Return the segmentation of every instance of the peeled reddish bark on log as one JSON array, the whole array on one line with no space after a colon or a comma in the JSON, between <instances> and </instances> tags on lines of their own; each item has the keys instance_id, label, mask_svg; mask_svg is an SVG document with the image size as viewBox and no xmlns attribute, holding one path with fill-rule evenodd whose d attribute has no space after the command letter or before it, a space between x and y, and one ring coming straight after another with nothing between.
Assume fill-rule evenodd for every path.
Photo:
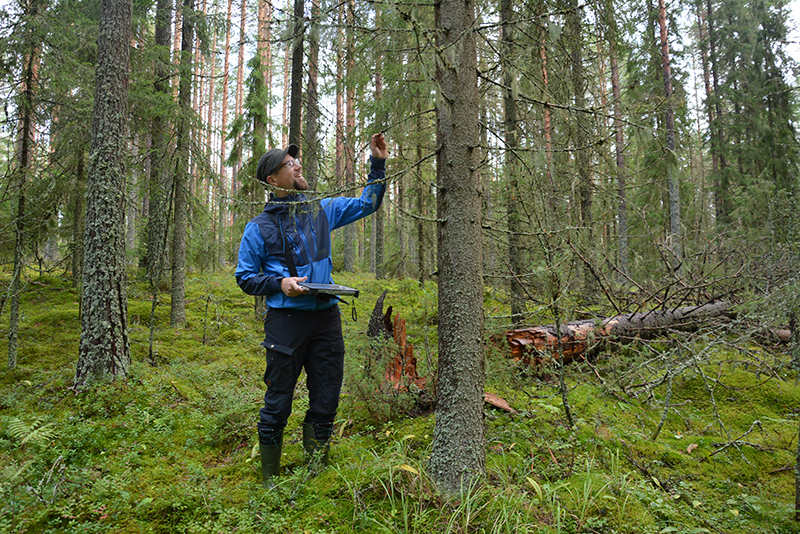
<instances>
[{"instance_id":1,"label":"peeled reddish bark on log","mask_svg":"<svg viewBox=\"0 0 800 534\"><path fill-rule=\"evenodd\" d=\"M696 306L687 306L666 310L654 310L610 317L570 322L562 325L559 336L554 325L538 326L507 331L505 335L511 351L511 358L529 365L540 365L558 360L559 339L565 364L576 359L584 359L597 352L605 341L628 341L634 339L649 339L664 333L668 330L690 330L696 328L702 322L714 317L723 316L730 311L732 303L727 300Z\"/></svg>"}]
</instances>

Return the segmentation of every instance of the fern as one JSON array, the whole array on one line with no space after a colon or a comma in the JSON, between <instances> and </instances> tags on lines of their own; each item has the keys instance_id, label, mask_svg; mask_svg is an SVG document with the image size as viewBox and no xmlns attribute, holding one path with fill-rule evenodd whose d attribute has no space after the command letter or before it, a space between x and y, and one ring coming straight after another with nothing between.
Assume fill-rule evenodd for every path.
<instances>
[{"instance_id":1,"label":"fern","mask_svg":"<svg viewBox=\"0 0 800 534\"><path fill-rule=\"evenodd\" d=\"M12 438L20 441L19 445L23 446L28 443L33 443L47 441L56 437L57 433L55 423L44 423L45 417L38 417L29 425L18 418L11 418L8 427L8 431Z\"/></svg>"}]
</instances>

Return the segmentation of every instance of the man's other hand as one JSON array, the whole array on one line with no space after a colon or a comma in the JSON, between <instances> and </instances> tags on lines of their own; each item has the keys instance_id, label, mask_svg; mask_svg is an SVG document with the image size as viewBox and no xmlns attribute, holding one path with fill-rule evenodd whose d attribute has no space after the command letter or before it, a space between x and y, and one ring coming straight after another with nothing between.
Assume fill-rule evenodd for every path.
<instances>
[{"instance_id":1,"label":"man's other hand","mask_svg":"<svg viewBox=\"0 0 800 534\"><path fill-rule=\"evenodd\" d=\"M377 133L372 136L370 144L372 153L372 157L379 159L386 159L388 155L388 151L383 134L381 133Z\"/></svg>"}]
</instances>

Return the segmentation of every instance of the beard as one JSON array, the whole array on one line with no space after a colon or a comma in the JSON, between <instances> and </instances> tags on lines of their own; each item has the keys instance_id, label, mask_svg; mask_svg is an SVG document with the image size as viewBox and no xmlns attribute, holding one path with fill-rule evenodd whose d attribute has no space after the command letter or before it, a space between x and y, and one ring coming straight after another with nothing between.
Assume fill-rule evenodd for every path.
<instances>
[{"instance_id":1,"label":"beard","mask_svg":"<svg viewBox=\"0 0 800 534\"><path fill-rule=\"evenodd\" d=\"M307 182L303 176L302 175L294 178L294 189L300 191L304 191L309 189L309 186Z\"/></svg>"}]
</instances>

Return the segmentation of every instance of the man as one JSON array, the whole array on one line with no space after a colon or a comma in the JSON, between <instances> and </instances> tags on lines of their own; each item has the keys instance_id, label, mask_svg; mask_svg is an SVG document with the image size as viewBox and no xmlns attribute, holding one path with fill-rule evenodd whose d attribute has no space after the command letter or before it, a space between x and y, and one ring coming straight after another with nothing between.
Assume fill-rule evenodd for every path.
<instances>
[{"instance_id":1,"label":"man","mask_svg":"<svg viewBox=\"0 0 800 534\"><path fill-rule=\"evenodd\" d=\"M309 454L318 456L321 463L325 465L343 378L344 346L339 308L335 297L311 295L298 284L305 282L330 284L332 267L330 232L375 212L380 206L385 190L385 161L388 152L382 133L371 137L371 168L367 185L359 198L345 197L327 198L311 203L302 192L309 188L303 176L296 145L271 149L259 159L256 178L273 189L263 212L246 225L240 245L236 277L238 285L249 295L266 295L267 310L264 327L267 361L264 379L267 388L258 426L263 483L265 487L271 486L270 478L279 474L283 434L290 412L295 385L302 369L306 371L310 405L303 424L303 446Z\"/></svg>"}]
</instances>

